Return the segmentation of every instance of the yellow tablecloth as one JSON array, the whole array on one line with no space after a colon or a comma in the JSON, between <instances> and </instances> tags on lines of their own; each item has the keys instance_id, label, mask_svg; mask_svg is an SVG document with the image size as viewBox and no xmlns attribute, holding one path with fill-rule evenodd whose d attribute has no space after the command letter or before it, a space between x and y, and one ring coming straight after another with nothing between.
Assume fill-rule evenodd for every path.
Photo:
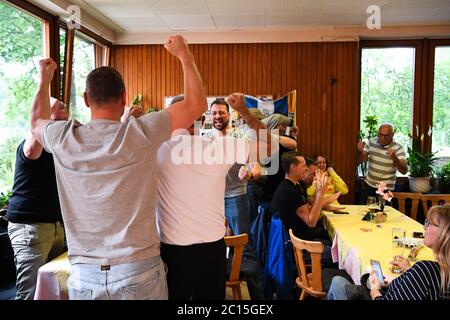
<instances>
[{"instance_id":1,"label":"yellow tablecloth","mask_svg":"<svg viewBox=\"0 0 450 320\"><path fill-rule=\"evenodd\" d=\"M39 268L38 273L36 290L34 298L36 300L67 300L68 296L67 281L70 274L70 265L67 252L66 252Z\"/></svg>"},{"instance_id":2,"label":"yellow tablecloth","mask_svg":"<svg viewBox=\"0 0 450 320\"><path fill-rule=\"evenodd\" d=\"M393 277L398 276L391 271L389 262L393 260L393 253L391 241L392 228L401 228L406 230L406 237L411 237L414 231L424 232L423 225L405 215L391 207L387 206L384 211L387 215L387 221L376 225L374 222L362 221L363 216L367 213L367 206L355 205L345 205L345 210L350 214L334 214L330 212L324 211L325 218L324 223L328 231L333 242L332 252L334 261L339 263L339 267L346 270L355 282L358 285L361 275L371 270L370 259L379 260L384 274ZM424 247L419 252L416 260L434 260L431 249ZM405 255L409 254L408 250Z\"/></svg>"}]
</instances>

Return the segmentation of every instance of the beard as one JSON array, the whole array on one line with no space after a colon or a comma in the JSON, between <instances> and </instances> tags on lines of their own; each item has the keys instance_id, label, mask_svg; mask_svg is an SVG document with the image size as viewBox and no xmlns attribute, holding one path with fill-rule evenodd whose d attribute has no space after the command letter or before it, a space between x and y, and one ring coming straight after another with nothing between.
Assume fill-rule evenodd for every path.
<instances>
[{"instance_id":1,"label":"beard","mask_svg":"<svg viewBox=\"0 0 450 320\"><path fill-rule=\"evenodd\" d=\"M217 130L222 130L226 128L227 128L228 124L229 124L229 120L224 120L216 122L214 119L213 123L213 127Z\"/></svg>"}]
</instances>

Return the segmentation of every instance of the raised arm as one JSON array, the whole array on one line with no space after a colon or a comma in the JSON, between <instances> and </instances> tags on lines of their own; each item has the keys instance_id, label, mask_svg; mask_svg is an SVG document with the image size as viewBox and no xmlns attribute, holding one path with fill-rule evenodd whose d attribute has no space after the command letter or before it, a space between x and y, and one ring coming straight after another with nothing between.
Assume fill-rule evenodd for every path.
<instances>
[{"instance_id":1,"label":"raised arm","mask_svg":"<svg viewBox=\"0 0 450 320\"><path fill-rule=\"evenodd\" d=\"M256 152L256 161L259 162L259 149L261 143L263 148L266 148L266 153L269 157L272 151L271 144L271 135L269 131L265 125L258 119L251 114L248 109L245 105L244 94L240 93L232 93L227 99L227 101L232 108L241 115L251 129L255 130L256 134L256 147L251 147L252 152ZM253 155L249 158L254 158Z\"/></svg>"},{"instance_id":2,"label":"raised arm","mask_svg":"<svg viewBox=\"0 0 450 320\"><path fill-rule=\"evenodd\" d=\"M178 35L169 37L168 41L164 45L169 52L180 60L184 74L184 99L181 101L174 104L167 108L170 116L171 131L181 128L187 128L200 116L207 110L207 101L201 77L196 67L194 58L185 39L182 36Z\"/></svg>"},{"instance_id":3,"label":"raised arm","mask_svg":"<svg viewBox=\"0 0 450 320\"><path fill-rule=\"evenodd\" d=\"M366 159L367 161L368 153L366 146L366 143L363 141L359 141L357 145L357 149L360 155L358 160L358 164L364 162Z\"/></svg>"},{"instance_id":4,"label":"raised arm","mask_svg":"<svg viewBox=\"0 0 450 320\"><path fill-rule=\"evenodd\" d=\"M285 136L280 136L279 139L279 143L286 148L290 150L296 150L297 148L297 142L293 138Z\"/></svg>"},{"instance_id":5,"label":"raised arm","mask_svg":"<svg viewBox=\"0 0 450 320\"><path fill-rule=\"evenodd\" d=\"M403 174L406 174L408 170L407 163L407 161L403 158L399 159L394 149L389 149L388 151L388 155L393 161L394 165L397 169L399 171ZM404 155L404 151L403 150L402 155Z\"/></svg>"},{"instance_id":6,"label":"raised arm","mask_svg":"<svg viewBox=\"0 0 450 320\"><path fill-rule=\"evenodd\" d=\"M23 148L23 152L25 157L31 160L35 160L39 158L41 156L43 149L43 147L34 136L31 132L27 137L24 144Z\"/></svg>"},{"instance_id":7,"label":"raised arm","mask_svg":"<svg viewBox=\"0 0 450 320\"><path fill-rule=\"evenodd\" d=\"M54 73L57 67L56 63L51 59L44 59L39 61L40 77L38 88L36 93L32 104L31 117L31 127L32 133L35 139L42 145L42 134L45 127L50 120L50 97L49 93L50 85L51 80L53 79Z\"/></svg>"}]
</instances>

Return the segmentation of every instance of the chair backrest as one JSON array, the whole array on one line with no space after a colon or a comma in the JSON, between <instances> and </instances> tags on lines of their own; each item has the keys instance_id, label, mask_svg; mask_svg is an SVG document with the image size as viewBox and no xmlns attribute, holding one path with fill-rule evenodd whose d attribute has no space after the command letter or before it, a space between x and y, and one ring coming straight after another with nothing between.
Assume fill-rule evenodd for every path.
<instances>
[{"instance_id":1,"label":"chair backrest","mask_svg":"<svg viewBox=\"0 0 450 320\"><path fill-rule=\"evenodd\" d=\"M398 201L399 207L399 211L400 211L406 215L406 211L405 206L406 199L411 199L412 201L411 207L410 216L412 219L417 220L417 216L419 201L421 199L421 195L420 193L398 192L393 192L394 196Z\"/></svg>"},{"instance_id":2,"label":"chair backrest","mask_svg":"<svg viewBox=\"0 0 450 320\"><path fill-rule=\"evenodd\" d=\"M321 242L315 241L308 241L302 240L293 235L292 229L289 229L289 233L293 246L295 259L298 273L297 284L305 291L309 294L317 297L321 297L325 296L325 292L323 292L322 281L322 274L321 255L324 250L324 246ZM310 253L312 264L312 273L308 275L306 264L304 260L303 253L304 250Z\"/></svg>"},{"instance_id":3,"label":"chair backrest","mask_svg":"<svg viewBox=\"0 0 450 320\"><path fill-rule=\"evenodd\" d=\"M444 204L446 203L450 203L450 194L422 194L421 197L422 206L425 217L429 209L432 206ZM429 205L428 207L428 201L432 202L430 207Z\"/></svg>"},{"instance_id":4,"label":"chair backrest","mask_svg":"<svg viewBox=\"0 0 450 320\"><path fill-rule=\"evenodd\" d=\"M224 239L227 247L233 247L234 251L231 264L231 269L228 281L239 281L240 269L243 255L244 247L248 242L248 234L243 234L232 236L225 236Z\"/></svg>"}]
</instances>

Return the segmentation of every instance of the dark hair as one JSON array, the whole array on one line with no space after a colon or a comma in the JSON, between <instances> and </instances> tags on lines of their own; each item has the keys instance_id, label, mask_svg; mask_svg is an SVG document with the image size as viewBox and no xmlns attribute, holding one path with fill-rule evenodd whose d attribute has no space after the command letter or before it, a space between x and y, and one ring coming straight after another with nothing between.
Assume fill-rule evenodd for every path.
<instances>
[{"instance_id":1,"label":"dark hair","mask_svg":"<svg viewBox=\"0 0 450 320\"><path fill-rule=\"evenodd\" d=\"M184 100L184 95L178 95L174 97L171 101L169 105L172 105L179 102Z\"/></svg>"},{"instance_id":2,"label":"dark hair","mask_svg":"<svg viewBox=\"0 0 450 320\"><path fill-rule=\"evenodd\" d=\"M289 173L289 169L291 164L297 165L299 162L300 161L296 158L300 156L304 157L303 156L302 153L301 153L297 151L290 151L282 154L281 160L281 164L282 168L287 175Z\"/></svg>"},{"instance_id":3,"label":"dark hair","mask_svg":"<svg viewBox=\"0 0 450 320\"><path fill-rule=\"evenodd\" d=\"M305 159L306 164L308 167L312 165L317 165L317 164L316 160L314 160L308 157L304 157Z\"/></svg>"},{"instance_id":4,"label":"dark hair","mask_svg":"<svg viewBox=\"0 0 450 320\"><path fill-rule=\"evenodd\" d=\"M221 105L225 105L227 109L227 112L229 112L229 105L224 98L217 98L211 103L211 107L215 104Z\"/></svg>"},{"instance_id":5,"label":"dark hair","mask_svg":"<svg viewBox=\"0 0 450 320\"><path fill-rule=\"evenodd\" d=\"M86 91L88 99L89 100L97 104L112 102L117 102L122 96L125 91L125 86L122 77L118 71L113 68L109 67L100 67L91 71L88 75L86 81Z\"/></svg>"},{"instance_id":6,"label":"dark hair","mask_svg":"<svg viewBox=\"0 0 450 320\"><path fill-rule=\"evenodd\" d=\"M329 159L324 155L319 153L320 154L316 154L314 158L317 164L317 159L319 156L325 159L326 163L326 167L328 168L328 167L332 166L332 165Z\"/></svg>"}]
</instances>

